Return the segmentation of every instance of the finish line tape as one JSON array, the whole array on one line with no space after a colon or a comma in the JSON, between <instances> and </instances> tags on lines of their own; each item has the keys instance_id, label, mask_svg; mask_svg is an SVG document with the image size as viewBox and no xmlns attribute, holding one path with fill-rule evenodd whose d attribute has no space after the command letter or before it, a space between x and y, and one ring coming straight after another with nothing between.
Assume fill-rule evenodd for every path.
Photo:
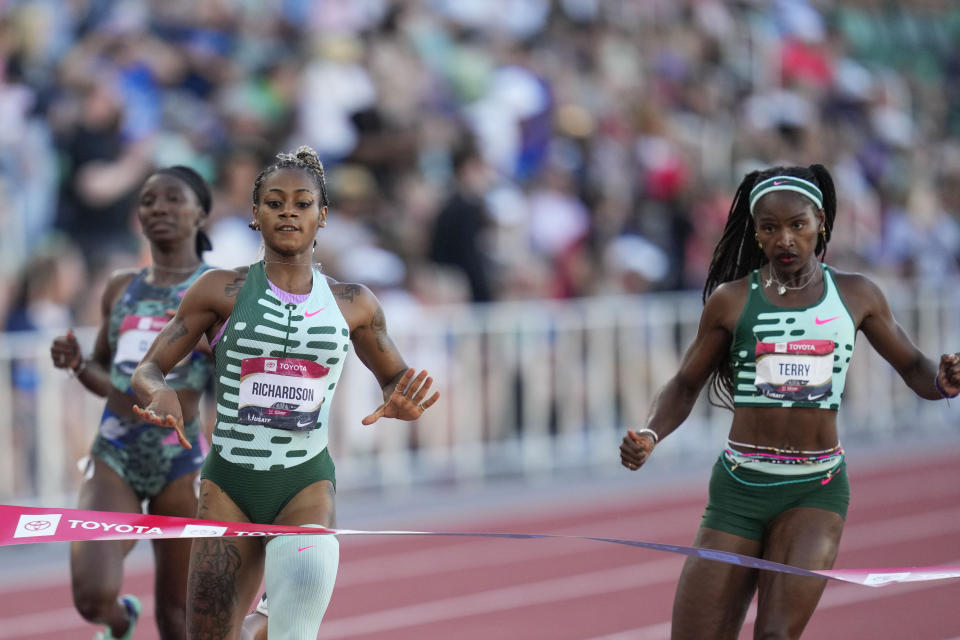
<instances>
[{"instance_id":1,"label":"finish line tape","mask_svg":"<svg viewBox=\"0 0 960 640\"><path fill-rule=\"evenodd\" d=\"M49 509L8 505L0 505L0 546L46 542L216 537L295 535L383 535L469 537L515 539L563 539L584 540L642 548L700 558L757 569L848 582L875 587L901 582L926 581L960 577L960 565L900 568L834 570L808 570L745 555L687 546L601 537L548 534L395 531L371 531L271 525L202 520L189 518L70 509Z\"/></svg>"}]
</instances>

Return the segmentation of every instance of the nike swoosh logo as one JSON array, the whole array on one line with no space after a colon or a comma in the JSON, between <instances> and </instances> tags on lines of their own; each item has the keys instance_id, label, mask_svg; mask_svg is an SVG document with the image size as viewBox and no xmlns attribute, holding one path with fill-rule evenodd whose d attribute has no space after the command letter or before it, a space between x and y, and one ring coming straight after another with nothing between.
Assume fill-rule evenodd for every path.
<instances>
[{"instance_id":1,"label":"nike swoosh logo","mask_svg":"<svg viewBox=\"0 0 960 640\"><path fill-rule=\"evenodd\" d=\"M306 312L303 314L307 317L311 317L321 312L326 308L324 307L321 308L316 310L317 311L310 312Z\"/></svg>"},{"instance_id":2,"label":"nike swoosh logo","mask_svg":"<svg viewBox=\"0 0 960 640\"><path fill-rule=\"evenodd\" d=\"M773 184L774 186L778 186L786 182L787 181L780 180L782 181L774 181Z\"/></svg>"},{"instance_id":3,"label":"nike swoosh logo","mask_svg":"<svg viewBox=\"0 0 960 640\"><path fill-rule=\"evenodd\" d=\"M815 319L815 323L818 325L822 325L838 319L840 316L830 318L821 320L818 316Z\"/></svg>"},{"instance_id":4,"label":"nike swoosh logo","mask_svg":"<svg viewBox=\"0 0 960 640\"><path fill-rule=\"evenodd\" d=\"M316 545L311 545L309 546L303 547L299 547L297 552L301 552L307 549L312 548Z\"/></svg>"},{"instance_id":5,"label":"nike swoosh logo","mask_svg":"<svg viewBox=\"0 0 960 640\"><path fill-rule=\"evenodd\" d=\"M308 419L306 422L302 422L298 420L297 425L298 428L313 424L313 420Z\"/></svg>"}]
</instances>

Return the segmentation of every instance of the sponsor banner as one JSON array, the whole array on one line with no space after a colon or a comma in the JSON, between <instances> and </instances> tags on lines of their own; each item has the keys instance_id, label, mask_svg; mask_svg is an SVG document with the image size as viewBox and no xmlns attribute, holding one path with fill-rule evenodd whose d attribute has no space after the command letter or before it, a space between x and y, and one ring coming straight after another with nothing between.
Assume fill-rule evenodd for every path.
<instances>
[{"instance_id":1,"label":"sponsor banner","mask_svg":"<svg viewBox=\"0 0 960 640\"><path fill-rule=\"evenodd\" d=\"M390 530L371 531L253 524L202 520L189 518L69 509L53 509L0 505L0 546L19 544L95 540L127 540L177 538L295 535L391 535L453 537L477 537L511 539L531 539L564 538L628 546L695 557L757 569L855 583L876 588L899 582L926 581L960 577L960 565L901 568L821 570L809 570L744 555L689 546L599 537L543 534L466 532L433 532Z\"/></svg>"},{"instance_id":2,"label":"sponsor banner","mask_svg":"<svg viewBox=\"0 0 960 640\"><path fill-rule=\"evenodd\" d=\"M49 509L0 505L0 546L37 542L59 542L66 541L152 539L190 537L252 536L287 535L310 533L335 533L330 529L223 522L141 514L106 512L71 509Z\"/></svg>"},{"instance_id":3,"label":"sponsor banner","mask_svg":"<svg viewBox=\"0 0 960 640\"><path fill-rule=\"evenodd\" d=\"M809 355L824 355L833 353L835 346L833 340L813 339L807 339L782 343L764 342L757 342L755 354L758 356L771 353L786 354Z\"/></svg>"},{"instance_id":4,"label":"sponsor banner","mask_svg":"<svg viewBox=\"0 0 960 640\"><path fill-rule=\"evenodd\" d=\"M322 378L328 374L329 368L312 361L294 358L281 358L254 357L243 359L241 365L241 378L255 374L269 374L277 376L283 376L305 378Z\"/></svg>"}]
</instances>

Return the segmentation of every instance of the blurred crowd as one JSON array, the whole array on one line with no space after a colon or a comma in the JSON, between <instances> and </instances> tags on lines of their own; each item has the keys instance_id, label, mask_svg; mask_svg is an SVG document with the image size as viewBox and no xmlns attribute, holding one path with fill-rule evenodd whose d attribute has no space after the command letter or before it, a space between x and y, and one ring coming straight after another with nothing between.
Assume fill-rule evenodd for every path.
<instances>
[{"instance_id":1,"label":"blurred crowd","mask_svg":"<svg viewBox=\"0 0 960 640\"><path fill-rule=\"evenodd\" d=\"M133 211L139 185L152 167L185 163L201 172L215 188L208 261L221 267L248 264L258 256L257 234L247 228L254 177L275 153L310 144L324 160L332 206L316 252L325 273L369 285L390 305L556 298L700 288L735 187L745 172L773 163L828 165L838 185L839 213L828 262L882 274L943 278L960 273L960 4L946 0L177 0L0 0L0 319L7 330L96 324L105 273L147 260Z\"/></svg>"}]
</instances>

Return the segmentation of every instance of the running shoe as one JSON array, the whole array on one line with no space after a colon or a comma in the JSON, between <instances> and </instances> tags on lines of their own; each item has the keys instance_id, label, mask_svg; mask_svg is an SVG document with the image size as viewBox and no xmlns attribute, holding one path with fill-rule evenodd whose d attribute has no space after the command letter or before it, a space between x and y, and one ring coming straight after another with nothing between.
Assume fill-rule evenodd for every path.
<instances>
[{"instance_id":1,"label":"running shoe","mask_svg":"<svg viewBox=\"0 0 960 640\"><path fill-rule=\"evenodd\" d=\"M94 640L131 640L134 629L140 617L142 607L138 598L131 594L127 594L120 599L126 608L129 616L129 624L127 632L119 638L115 638L109 628L95 635Z\"/></svg>"}]
</instances>

